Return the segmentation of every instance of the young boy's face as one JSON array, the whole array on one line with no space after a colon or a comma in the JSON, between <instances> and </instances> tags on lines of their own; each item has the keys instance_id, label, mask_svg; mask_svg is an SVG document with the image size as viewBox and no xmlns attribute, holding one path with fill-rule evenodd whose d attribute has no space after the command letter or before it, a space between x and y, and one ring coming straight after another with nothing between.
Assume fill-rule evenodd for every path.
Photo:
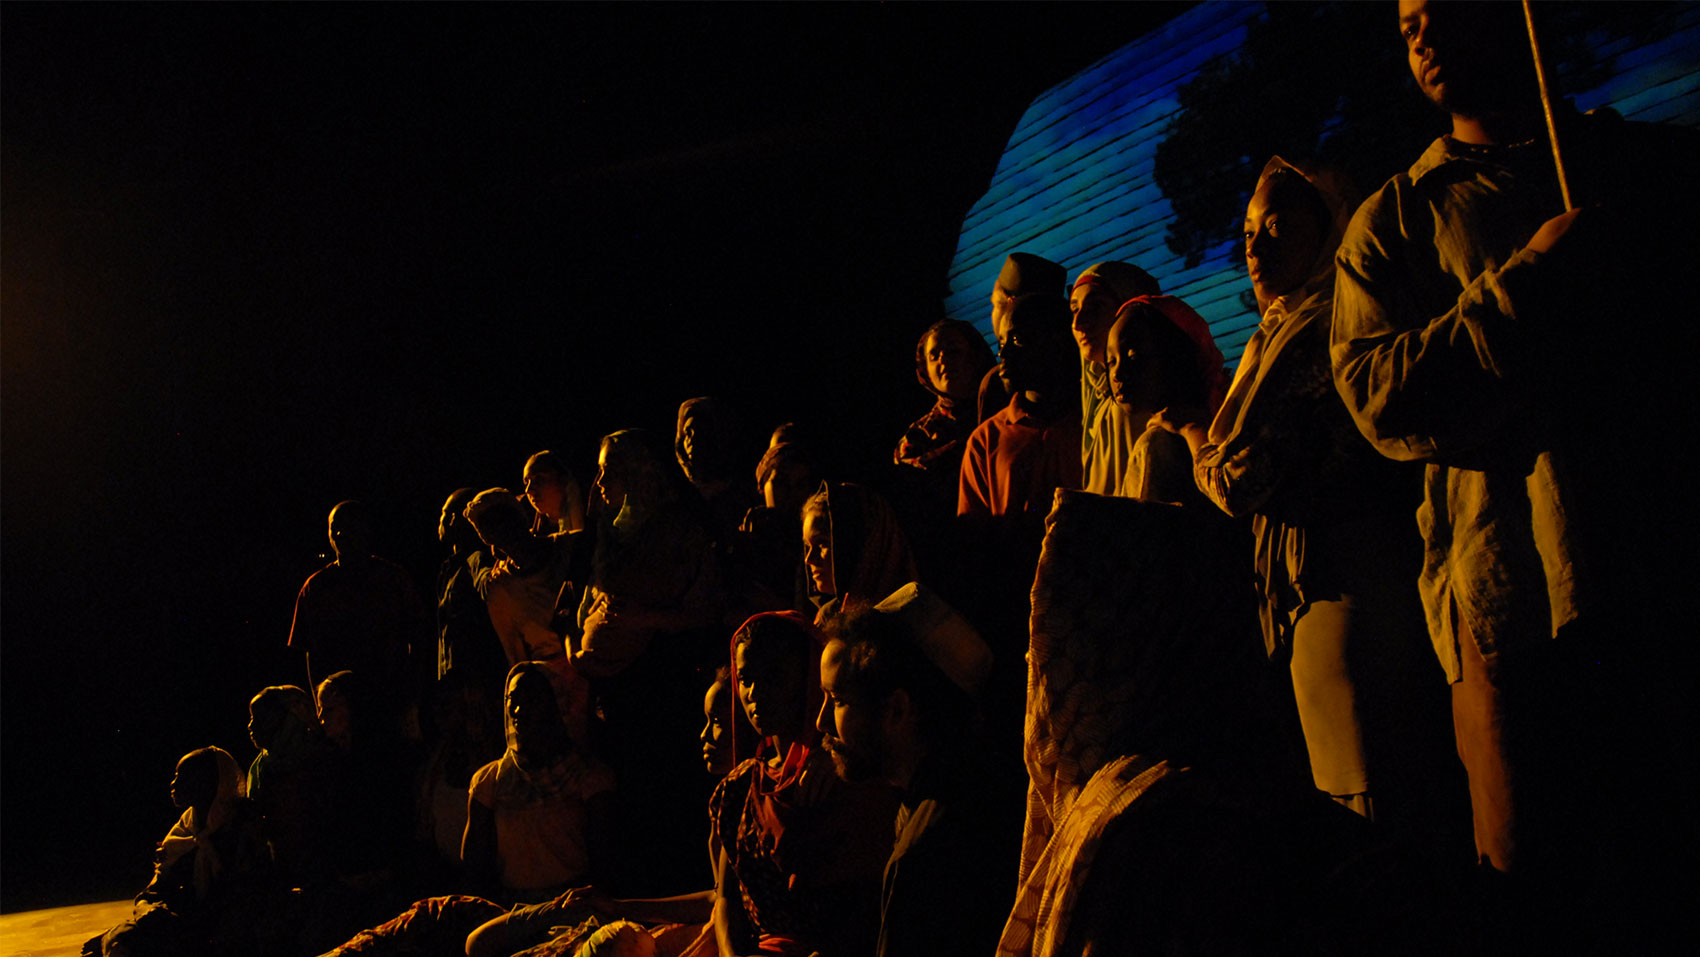
<instances>
[{"instance_id":1,"label":"young boy's face","mask_svg":"<svg viewBox=\"0 0 1700 957\"><path fill-rule=\"evenodd\" d=\"M1046 393L1061 377L1061 370L1075 367L1076 360L1072 354L1071 340L1064 326L1069 317L1059 307L1054 310L1024 300L994 320L994 330L999 344L1000 376L1011 395L1018 392Z\"/></svg>"}]
</instances>

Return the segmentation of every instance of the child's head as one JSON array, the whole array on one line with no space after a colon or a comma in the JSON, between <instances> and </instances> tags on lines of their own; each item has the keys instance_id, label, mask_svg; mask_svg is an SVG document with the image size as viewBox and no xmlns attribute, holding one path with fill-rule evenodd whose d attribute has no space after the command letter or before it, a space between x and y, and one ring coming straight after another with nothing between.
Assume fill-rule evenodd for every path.
<instances>
[{"instance_id":1,"label":"child's head","mask_svg":"<svg viewBox=\"0 0 1700 957\"><path fill-rule=\"evenodd\" d=\"M217 795L220 775L220 769L215 748L201 748L182 757L177 764L170 788L173 805L180 808L204 808L212 804Z\"/></svg>"},{"instance_id":2,"label":"child's head","mask_svg":"<svg viewBox=\"0 0 1700 957\"><path fill-rule=\"evenodd\" d=\"M274 686L263 689L250 700L249 738L257 749L264 750L272 748L290 713L295 712L311 720L314 710L312 698L304 689L294 686Z\"/></svg>"},{"instance_id":3,"label":"child's head","mask_svg":"<svg viewBox=\"0 0 1700 957\"><path fill-rule=\"evenodd\" d=\"M1066 301L1060 297L1046 294L1018 298L1007 311L994 318L994 329L999 343L1000 377L1011 394L1026 392L1042 398L1050 398L1079 377L1078 357L1072 334L1072 322Z\"/></svg>"},{"instance_id":4,"label":"child's head","mask_svg":"<svg viewBox=\"0 0 1700 957\"><path fill-rule=\"evenodd\" d=\"M1143 424L1144 418L1168 407L1191 407L1213 412L1223 393L1222 358L1211 337L1207 323L1180 300L1168 295L1136 298L1123 305L1109 334L1106 356L1112 396Z\"/></svg>"}]
</instances>

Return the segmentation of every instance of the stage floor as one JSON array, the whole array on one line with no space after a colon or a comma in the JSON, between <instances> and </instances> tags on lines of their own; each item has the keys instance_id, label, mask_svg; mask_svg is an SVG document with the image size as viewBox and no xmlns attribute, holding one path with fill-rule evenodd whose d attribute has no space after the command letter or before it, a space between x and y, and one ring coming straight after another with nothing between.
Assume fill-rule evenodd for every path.
<instances>
[{"instance_id":1,"label":"stage floor","mask_svg":"<svg viewBox=\"0 0 1700 957\"><path fill-rule=\"evenodd\" d=\"M77 957L85 941L124 920L130 916L133 900L125 900L21 912L0 915L0 957Z\"/></svg>"}]
</instances>

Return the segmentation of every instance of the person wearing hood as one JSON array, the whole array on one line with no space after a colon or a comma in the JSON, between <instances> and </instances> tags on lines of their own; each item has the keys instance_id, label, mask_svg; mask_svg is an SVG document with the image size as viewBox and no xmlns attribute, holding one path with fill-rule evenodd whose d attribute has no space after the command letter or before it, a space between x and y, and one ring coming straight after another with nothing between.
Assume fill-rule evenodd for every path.
<instances>
[{"instance_id":1,"label":"person wearing hood","mask_svg":"<svg viewBox=\"0 0 1700 957\"><path fill-rule=\"evenodd\" d=\"M814 591L820 602L815 624L822 625L855 605L872 605L917 576L915 563L906 537L890 506L877 492L859 485L826 483L803 505L803 560Z\"/></svg>"},{"instance_id":2,"label":"person wearing hood","mask_svg":"<svg viewBox=\"0 0 1700 957\"><path fill-rule=\"evenodd\" d=\"M473 775L468 791L468 817L461 855L470 882L493 891L500 899L528 901L550 897L585 879L607 863L594 844L608 833L603 821L613 797L614 777L609 769L574 743L558 706L548 667L540 662L519 662L509 672L504 692L506 752Z\"/></svg>"},{"instance_id":3,"label":"person wearing hood","mask_svg":"<svg viewBox=\"0 0 1700 957\"><path fill-rule=\"evenodd\" d=\"M682 403L678 411L675 434L674 451L680 469L705 502L711 521L711 531L718 545L727 545L748 509L758 504L740 477L748 466L748 459L741 461L741 428L728 403L713 397L695 397Z\"/></svg>"},{"instance_id":4,"label":"person wearing hood","mask_svg":"<svg viewBox=\"0 0 1700 957\"><path fill-rule=\"evenodd\" d=\"M1114 494L1122 497L1209 508L1192 481L1191 456L1186 442L1161 425L1163 414L1208 418L1220 405L1227 386L1222 357L1206 321L1176 296L1141 296L1121 304L1106 341L1106 369L1111 395L1131 426L1139 428Z\"/></svg>"},{"instance_id":5,"label":"person wearing hood","mask_svg":"<svg viewBox=\"0 0 1700 957\"><path fill-rule=\"evenodd\" d=\"M932 408L908 427L892 453L895 464L915 468L935 480L928 484L937 487L939 498L954 498L955 486L966 438L978 423L975 414L978 383L996 363L984 339L970 323L946 318L930 326L916 343L915 376L922 386L936 397Z\"/></svg>"},{"instance_id":6,"label":"person wearing hood","mask_svg":"<svg viewBox=\"0 0 1700 957\"><path fill-rule=\"evenodd\" d=\"M529 457L522 470L523 495L535 511L533 531L542 534L553 535L579 531L585 527L585 508L582 488L576 476L561 457L549 450L542 450Z\"/></svg>"},{"instance_id":7,"label":"person wearing hood","mask_svg":"<svg viewBox=\"0 0 1700 957\"><path fill-rule=\"evenodd\" d=\"M1342 184L1325 173L1310 173L1275 156L1263 169L1247 209L1244 228L1246 264L1263 317L1246 348L1223 406L1213 420L1184 419L1184 410L1173 410L1161 421L1189 441L1197 487L1231 517L1251 516L1264 645L1271 658L1287 657L1315 786L1365 816L1406 828L1441 804L1428 796L1444 784L1462 785L1444 753L1446 702L1437 668L1427 659L1424 623L1412 582L1419 570L1420 546L1407 516L1419 493L1419 475L1411 466L1384 459L1362 438L1333 387L1328 352L1336 251L1351 207Z\"/></svg>"},{"instance_id":8,"label":"person wearing hood","mask_svg":"<svg viewBox=\"0 0 1700 957\"><path fill-rule=\"evenodd\" d=\"M1113 400L1108 375L1106 349L1108 335L1121 305L1134 297L1159 295L1159 283L1140 267L1120 261L1104 261L1088 267L1076 279L1069 300L1074 337L1080 351L1082 370L1081 393L1083 431L1083 490L1104 495L1116 495L1131 463L1134 445L1145 428L1145 422L1133 422L1123 408Z\"/></svg>"}]
</instances>

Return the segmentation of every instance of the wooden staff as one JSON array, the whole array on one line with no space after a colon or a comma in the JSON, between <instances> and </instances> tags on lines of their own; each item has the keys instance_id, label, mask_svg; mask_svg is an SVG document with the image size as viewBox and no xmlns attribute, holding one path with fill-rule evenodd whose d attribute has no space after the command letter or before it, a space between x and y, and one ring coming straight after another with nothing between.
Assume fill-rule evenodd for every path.
<instances>
[{"instance_id":1,"label":"wooden staff","mask_svg":"<svg viewBox=\"0 0 1700 957\"><path fill-rule=\"evenodd\" d=\"M1557 177L1565 210L1569 211L1575 208L1569 188L1557 133L1552 96L1550 92L1544 57L1541 52L1533 16L1531 0L1521 0L1538 82L1539 90L1550 140Z\"/></svg>"}]
</instances>

